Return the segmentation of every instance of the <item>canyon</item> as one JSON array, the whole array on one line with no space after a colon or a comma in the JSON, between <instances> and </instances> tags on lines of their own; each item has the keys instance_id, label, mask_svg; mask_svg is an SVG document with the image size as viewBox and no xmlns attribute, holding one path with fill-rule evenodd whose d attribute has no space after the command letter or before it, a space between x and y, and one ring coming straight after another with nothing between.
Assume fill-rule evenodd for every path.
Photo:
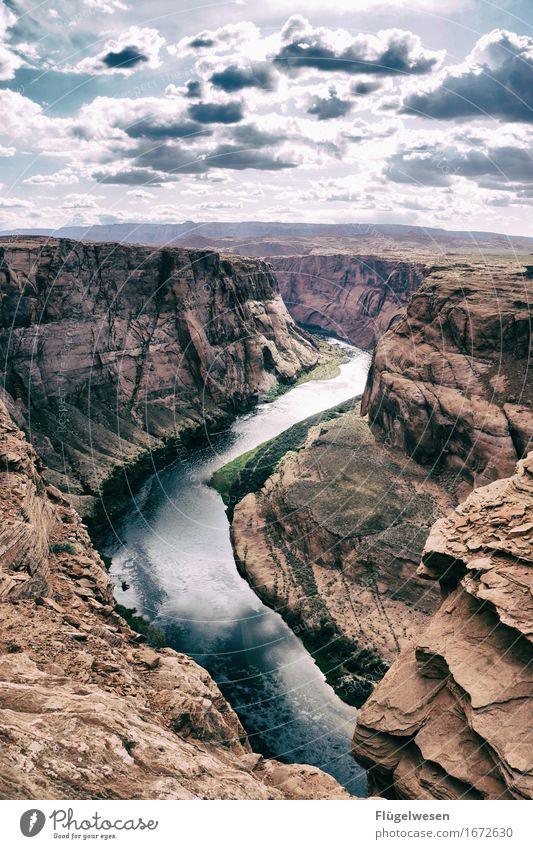
<instances>
[{"instance_id":1,"label":"canyon","mask_svg":"<svg viewBox=\"0 0 533 849\"><path fill-rule=\"evenodd\" d=\"M528 362L531 355L532 285L522 265L508 259L493 262L489 270L471 261L431 270L411 298L405 313L378 339L361 404L310 430L304 445L284 456L268 479L233 507L232 531L237 560L258 594L300 627L302 636L319 656L327 645L331 681L342 696L361 706L353 747L357 760L369 767L370 791L395 798L532 798L531 753L523 739L532 733L528 701L533 693L530 674L532 605L531 556L531 457L533 430L533 390Z\"/></svg>"},{"instance_id":2,"label":"canyon","mask_svg":"<svg viewBox=\"0 0 533 849\"><path fill-rule=\"evenodd\" d=\"M17 237L0 242L0 283L1 299L0 350L5 401L45 462L47 481L69 493L69 499L84 517L91 515L104 484L108 503L128 493L127 470L143 461L150 470L158 452L171 445L176 450L189 438L250 407L279 381L289 383L318 360L316 346L288 314L270 268L261 260L223 257L209 252L99 244Z\"/></svg>"},{"instance_id":3,"label":"canyon","mask_svg":"<svg viewBox=\"0 0 533 849\"><path fill-rule=\"evenodd\" d=\"M430 269L427 264L371 255L340 254L312 254L307 256L269 257L269 261L277 276L284 301L294 318L301 324L311 326L333 334L365 349L373 348L382 334L402 316L413 292L418 288Z\"/></svg>"},{"instance_id":4,"label":"canyon","mask_svg":"<svg viewBox=\"0 0 533 849\"><path fill-rule=\"evenodd\" d=\"M349 794L330 776L313 767L282 764L253 753L240 721L207 672L186 656L168 648L156 649L143 643L114 607L112 582L79 517L58 489L44 481L41 461L9 415L5 405L0 402L0 601L2 628L0 639L0 725L1 729L0 796L5 799L250 799L349 798Z\"/></svg>"},{"instance_id":5,"label":"canyon","mask_svg":"<svg viewBox=\"0 0 533 849\"><path fill-rule=\"evenodd\" d=\"M232 540L238 566L258 595L283 616L314 655L327 654L326 675L344 700L362 707L353 743L356 759L369 769L370 792L394 798L532 798L531 754L521 736L528 731L527 699L531 697L531 544L532 470L533 394L530 370L532 283L520 259L463 257L442 265L438 257L335 253L253 259L179 247L155 248L17 236L0 240L2 395L0 399L0 603L2 607L0 706L5 746L0 761L0 793L8 798L349 798L349 793L317 767L281 763L253 752L240 720L208 673L182 652L149 646L114 604L112 581L81 519L93 520L102 500L112 511L161 459L184 456L202 433L207 435L318 364L319 345L297 321L375 350L363 397L309 428L306 438L230 508Z\"/></svg>"}]
</instances>

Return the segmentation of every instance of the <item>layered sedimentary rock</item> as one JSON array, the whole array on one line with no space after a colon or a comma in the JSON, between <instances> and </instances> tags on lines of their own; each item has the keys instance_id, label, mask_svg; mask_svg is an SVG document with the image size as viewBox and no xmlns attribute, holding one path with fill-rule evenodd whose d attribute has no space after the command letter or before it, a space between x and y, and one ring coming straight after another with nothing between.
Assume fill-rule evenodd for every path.
<instances>
[{"instance_id":1,"label":"layered sedimentary rock","mask_svg":"<svg viewBox=\"0 0 533 849\"><path fill-rule=\"evenodd\" d=\"M436 608L439 598L435 587L415 576L422 549L431 525L450 505L450 500L419 465L377 441L356 409L310 429L306 445L298 452L288 452L259 492L250 492L233 510L232 531L235 553L245 575L257 593L291 623L316 656L338 694L355 705L363 703L388 666Z\"/></svg>"},{"instance_id":2,"label":"layered sedimentary rock","mask_svg":"<svg viewBox=\"0 0 533 849\"><path fill-rule=\"evenodd\" d=\"M268 761L253 752L238 718L206 671L186 656L167 648L158 651L141 642L141 636L130 628L113 606L113 588L102 561L93 548L80 518L58 490L44 481L36 454L0 402L0 617L2 625L0 635L0 797L20 799L148 798L169 799L256 799L349 798L336 781L316 768Z\"/></svg>"},{"instance_id":3,"label":"layered sedimentary rock","mask_svg":"<svg viewBox=\"0 0 533 849\"><path fill-rule=\"evenodd\" d=\"M301 371L315 364L318 355L310 339L300 332L284 306L274 277L263 261L219 256L210 252L21 238L12 238L0 242L0 350L3 387L13 401L12 410L46 464L48 481L66 491L81 511L89 514L95 493L117 468L130 465L147 454L253 404L275 381L292 382Z\"/></svg>"},{"instance_id":4,"label":"layered sedimentary rock","mask_svg":"<svg viewBox=\"0 0 533 849\"><path fill-rule=\"evenodd\" d=\"M329 254L311 256L269 257L269 261L276 273L284 300L289 310L297 321L334 334L364 348L372 348L379 337L401 317L412 294L419 287L429 268L424 263L384 258L372 255Z\"/></svg>"},{"instance_id":5,"label":"layered sedimentary rock","mask_svg":"<svg viewBox=\"0 0 533 849\"><path fill-rule=\"evenodd\" d=\"M469 488L511 474L515 464L533 445L533 373L530 366L533 292L533 283L519 264L493 262L488 266L467 263L432 271L412 298L406 315L380 339L376 348L363 401L363 412L367 413L375 433L428 467L465 481Z\"/></svg>"},{"instance_id":6,"label":"layered sedimentary rock","mask_svg":"<svg viewBox=\"0 0 533 849\"><path fill-rule=\"evenodd\" d=\"M515 475L474 491L453 514L435 523L424 549L420 576L439 581L446 598L430 623L402 653L361 711L354 739L354 755L368 766L371 785L385 795L427 799L529 799L533 797L533 648L533 452L518 464Z\"/></svg>"}]
</instances>

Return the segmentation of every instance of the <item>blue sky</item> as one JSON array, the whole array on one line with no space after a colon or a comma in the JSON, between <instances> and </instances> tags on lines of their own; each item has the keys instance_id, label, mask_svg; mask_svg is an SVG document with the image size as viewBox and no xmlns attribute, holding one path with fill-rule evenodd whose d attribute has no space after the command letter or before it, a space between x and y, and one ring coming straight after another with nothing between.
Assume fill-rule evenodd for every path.
<instances>
[{"instance_id":1,"label":"blue sky","mask_svg":"<svg viewBox=\"0 0 533 849\"><path fill-rule=\"evenodd\" d=\"M110 0L50 0L40 3L0 1L0 227L41 227L126 221L251 220L388 222L533 235L530 212L533 199L532 129L533 125L533 22L530 2L469 0L340 0L327 4L320 0L242 0L219 3Z\"/></svg>"}]
</instances>

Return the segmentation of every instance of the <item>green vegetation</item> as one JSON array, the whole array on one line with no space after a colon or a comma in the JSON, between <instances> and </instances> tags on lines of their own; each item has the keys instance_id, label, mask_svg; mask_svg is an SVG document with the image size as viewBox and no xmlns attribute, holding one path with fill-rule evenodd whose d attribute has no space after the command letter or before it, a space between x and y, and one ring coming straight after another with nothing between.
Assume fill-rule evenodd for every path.
<instances>
[{"instance_id":1,"label":"green vegetation","mask_svg":"<svg viewBox=\"0 0 533 849\"><path fill-rule=\"evenodd\" d=\"M115 607L116 612L125 620L132 629L145 637L145 641L154 648L161 648L167 645L167 639L163 629L149 621L146 617L138 615L136 608L129 608L116 602Z\"/></svg>"},{"instance_id":2,"label":"green vegetation","mask_svg":"<svg viewBox=\"0 0 533 849\"><path fill-rule=\"evenodd\" d=\"M340 372L339 366L349 361L349 357L345 353L344 349L339 346L331 344L322 339L318 339L317 344L319 351L319 356L317 364L308 371L301 374L297 380L291 384L277 383L268 391L263 400L268 402L272 402L296 386L306 383L313 380L329 380L337 377Z\"/></svg>"},{"instance_id":3,"label":"green vegetation","mask_svg":"<svg viewBox=\"0 0 533 849\"><path fill-rule=\"evenodd\" d=\"M354 400L351 399L335 407L312 416L296 424L278 436L245 453L216 471L209 482L221 495L227 507L231 518L233 507L248 493L260 490L279 462L287 452L299 449L304 443L311 428L321 423L335 418L353 407Z\"/></svg>"},{"instance_id":4,"label":"green vegetation","mask_svg":"<svg viewBox=\"0 0 533 849\"><path fill-rule=\"evenodd\" d=\"M70 543L56 543L51 545L49 549L50 553L58 554L59 553L64 553L75 554L76 550L75 546Z\"/></svg>"}]
</instances>

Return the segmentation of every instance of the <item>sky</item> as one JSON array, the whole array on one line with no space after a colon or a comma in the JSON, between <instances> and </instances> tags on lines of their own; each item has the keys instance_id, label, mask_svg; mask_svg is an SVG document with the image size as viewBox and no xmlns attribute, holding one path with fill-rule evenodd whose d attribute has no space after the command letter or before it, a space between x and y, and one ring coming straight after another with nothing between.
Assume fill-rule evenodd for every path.
<instances>
[{"instance_id":1,"label":"sky","mask_svg":"<svg viewBox=\"0 0 533 849\"><path fill-rule=\"evenodd\" d=\"M466 230L487 230L533 236L533 3L529 0L275 0L234 0L214 3L189 0L51 0L42 2L0 1L0 229L149 221L280 221L392 223Z\"/></svg>"}]
</instances>

